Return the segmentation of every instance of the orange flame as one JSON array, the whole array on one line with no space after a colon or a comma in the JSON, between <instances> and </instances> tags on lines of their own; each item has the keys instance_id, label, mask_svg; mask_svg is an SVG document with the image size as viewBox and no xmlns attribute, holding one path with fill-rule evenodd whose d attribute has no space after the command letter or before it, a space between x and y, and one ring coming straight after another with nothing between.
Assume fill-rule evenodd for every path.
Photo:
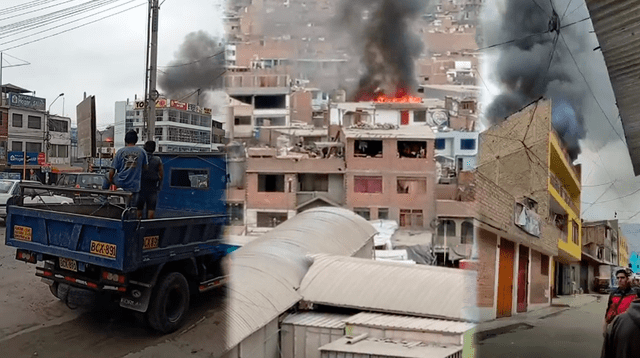
<instances>
[{"instance_id":1,"label":"orange flame","mask_svg":"<svg viewBox=\"0 0 640 358\"><path fill-rule=\"evenodd\" d=\"M374 93L365 93L358 96L358 101L372 101L378 103L422 103L422 97L411 96L406 90L402 89L398 89L394 94L390 96L382 92Z\"/></svg>"}]
</instances>

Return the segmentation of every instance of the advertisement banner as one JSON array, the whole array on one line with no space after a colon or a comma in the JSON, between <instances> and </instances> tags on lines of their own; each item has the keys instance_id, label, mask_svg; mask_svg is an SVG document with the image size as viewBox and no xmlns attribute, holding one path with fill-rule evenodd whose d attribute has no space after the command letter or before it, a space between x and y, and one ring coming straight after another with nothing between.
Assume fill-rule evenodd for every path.
<instances>
[{"instance_id":1,"label":"advertisement banner","mask_svg":"<svg viewBox=\"0 0 640 358\"><path fill-rule=\"evenodd\" d=\"M18 151L13 151L9 153L8 160L8 164L13 165L24 165L24 152ZM40 153L36 152L27 152L27 165L38 165L38 157Z\"/></svg>"},{"instance_id":2,"label":"advertisement banner","mask_svg":"<svg viewBox=\"0 0 640 358\"><path fill-rule=\"evenodd\" d=\"M208 115L212 114L212 109L208 108L204 108L203 110L203 114L208 114Z\"/></svg>"},{"instance_id":3,"label":"advertisement banner","mask_svg":"<svg viewBox=\"0 0 640 358\"><path fill-rule=\"evenodd\" d=\"M46 99L37 97L20 94L14 93L8 93L9 101L9 105L13 107L20 107L44 111L46 108Z\"/></svg>"},{"instance_id":4,"label":"advertisement banner","mask_svg":"<svg viewBox=\"0 0 640 358\"><path fill-rule=\"evenodd\" d=\"M167 100L163 98L159 98L156 102L156 108L163 108L167 107Z\"/></svg>"},{"instance_id":5,"label":"advertisement banner","mask_svg":"<svg viewBox=\"0 0 640 358\"><path fill-rule=\"evenodd\" d=\"M187 103L181 102L175 100L171 100L170 104L171 108L173 108L181 110L187 110L188 106L187 107Z\"/></svg>"},{"instance_id":6,"label":"advertisement banner","mask_svg":"<svg viewBox=\"0 0 640 358\"><path fill-rule=\"evenodd\" d=\"M197 112L197 106L194 104L188 104L188 110L192 112Z\"/></svg>"}]
</instances>

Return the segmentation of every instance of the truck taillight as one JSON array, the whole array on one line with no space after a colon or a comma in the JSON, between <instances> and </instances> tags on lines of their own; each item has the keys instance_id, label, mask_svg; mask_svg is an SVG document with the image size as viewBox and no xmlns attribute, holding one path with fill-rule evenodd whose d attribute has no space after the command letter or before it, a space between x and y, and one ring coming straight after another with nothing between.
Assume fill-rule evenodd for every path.
<instances>
[{"instance_id":1,"label":"truck taillight","mask_svg":"<svg viewBox=\"0 0 640 358\"><path fill-rule=\"evenodd\" d=\"M30 263L36 263L37 259L36 255L31 253L31 252L20 250L18 250L16 254L16 259Z\"/></svg>"},{"instance_id":2,"label":"truck taillight","mask_svg":"<svg viewBox=\"0 0 640 358\"><path fill-rule=\"evenodd\" d=\"M106 280L119 283L124 284L125 280L125 276L121 274L112 273L107 271L103 271L102 277Z\"/></svg>"}]
</instances>

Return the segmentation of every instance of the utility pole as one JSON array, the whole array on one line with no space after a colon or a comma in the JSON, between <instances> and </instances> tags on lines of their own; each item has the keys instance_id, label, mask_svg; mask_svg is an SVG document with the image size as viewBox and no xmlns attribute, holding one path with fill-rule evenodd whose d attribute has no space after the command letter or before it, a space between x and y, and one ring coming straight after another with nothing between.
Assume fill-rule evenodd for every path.
<instances>
[{"instance_id":1,"label":"utility pole","mask_svg":"<svg viewBox=\"0 0 640 358\"><path fill-rule=\"evenodd\" d=\"M157 56L158 34L159 0L149 0L149 22L147 51L148 65L148 90L146 102L147 106L147 129L146 140L154 140L155 136L155 122L156 118L155 107L155 103L159 96L157 89L156 91L157 71Z\"/></svg>"}]
</instances>

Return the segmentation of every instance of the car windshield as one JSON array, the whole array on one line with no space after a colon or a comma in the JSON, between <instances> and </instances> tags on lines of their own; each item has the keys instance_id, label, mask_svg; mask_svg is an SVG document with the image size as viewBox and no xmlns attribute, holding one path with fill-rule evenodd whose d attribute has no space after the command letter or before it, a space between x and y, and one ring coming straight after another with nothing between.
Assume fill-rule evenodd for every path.
<instances>
[{"instance_id":1,"label":"car windshield","mask_svg":"<svg viewBox=\"0 0 640 358\"><path fill-rule=\"evenodd\" d=\"M102 176L96 176L92 175L90 176L86 175L81 177L81 184L84 185L88 185L95 184L102 185L103 181L103 180Z\"/></svg>"},{"instance_id":2,"label":"car windshield","mask_svg":"<svg viewBox=\"0 0 640 358\"><path fill-rule=\"evenodd\" d=\"M0 181L0 193L8 193L11 189L14 183L15 182L7 181Z\"/></svg>"}]
</instances>

